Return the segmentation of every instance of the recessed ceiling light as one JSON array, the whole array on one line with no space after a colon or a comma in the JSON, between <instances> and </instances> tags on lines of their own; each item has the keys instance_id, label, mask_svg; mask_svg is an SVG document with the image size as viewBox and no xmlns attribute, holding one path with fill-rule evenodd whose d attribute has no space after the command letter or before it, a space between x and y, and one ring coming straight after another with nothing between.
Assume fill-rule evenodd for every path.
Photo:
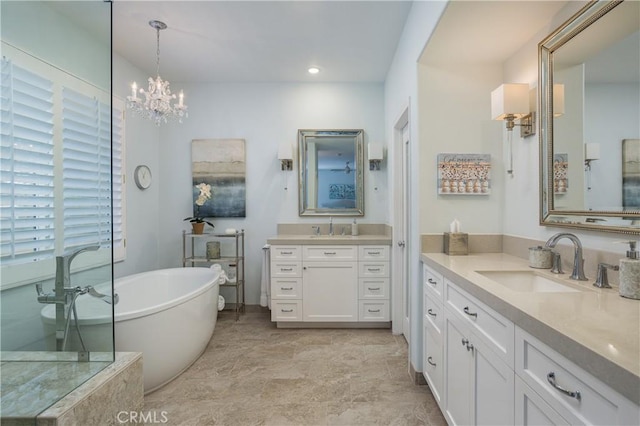
<instances>
[{"instance_id":1,"label":"recessed ceiling light","mask_svg":"<svg viewBox=\"0 0 640 426\"><path fill-rule=\"evenodd\" d=\"M320 69L316 67L310 67L308 70L309 73L312 74L316 74L320 72Z\"/></svg>"}]
</instances>

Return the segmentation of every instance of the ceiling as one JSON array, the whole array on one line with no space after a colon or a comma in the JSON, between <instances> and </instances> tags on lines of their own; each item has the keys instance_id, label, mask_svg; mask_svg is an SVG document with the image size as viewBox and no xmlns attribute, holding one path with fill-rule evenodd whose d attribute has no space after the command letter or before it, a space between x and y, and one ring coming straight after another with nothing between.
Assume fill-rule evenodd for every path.
<instances>
[{"instance_id":1,"label":"ceiling","mask_svg":"<svg viewBox=\"0 0 640 426\"><path fill-rule=\"evenodd\" d=\"M297 82L324 81L337 82L384 82L411 6L409 1L141 1L114 0L113 5L113 50L138 68L151 75L156 73L156 31L147 24L151 19L165 22L169 28L160 32L160 73L166 80L188 82ZM91 31L100 26L96 24L95 8L81 5L88 2L69 1L55 6L58 10ZM311 66L319 67L321 72L314 76L306 71Z\"/></svg>"},{"instance_id":2,"label":"ceiling","mask_svg":"<svg viewBox=\"0 0 640 426\"><path fill-rule=\"evenodd\" d=\"M567 4L566 0L561 1L557 0L545 1L531 0L533 1L450 1L419 61L426 64L492 64L501 63L512 56L537 33L546 26L559 11Z\"/></svg>"},{"instance_id":3,"label":"ceiling","mask_svg":"<svg viewBox=\"0 0 640 426\"><path fill-rule=\"evenodd\" d=\"M147 23L153 19L165 22L169 28L160 32L161 65L159 70L163 78L179 82L384 82L412 3L404 0L376 1L307 0L287 1L223 1L211 0L193 1L113 0L113 51L147 74L154 75L156 67L156 32ZM421 58L422 63L502 63L539 32L568 1L507 1L454 0L449 2ZM101 18L89 2L63 1L51 2L57 10L95 33ZM309 66L317 66L322 70L317 76L306 73Z\"/></svg>"}]
</instances>

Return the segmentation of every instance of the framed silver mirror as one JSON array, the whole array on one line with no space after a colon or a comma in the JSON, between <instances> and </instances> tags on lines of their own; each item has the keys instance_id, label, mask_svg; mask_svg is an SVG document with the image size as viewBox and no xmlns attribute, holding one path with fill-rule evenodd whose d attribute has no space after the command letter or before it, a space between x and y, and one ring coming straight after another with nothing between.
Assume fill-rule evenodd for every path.
<instances>
[{"instance_id":1,"label":"framed silver mirror","mask_svg":"<svg viewBox=\"0 0 640 426\"><path fill-rule=\"evenodd\" d=\"M582 228L601 231L640 234L640 67L640 1L605 1L597 0L591 2L539 44L540 148L540 225Z\"/></svg>"},{"instance_id":2,"label":"framed silver mirror","mask_svg":"<svg viewBox=\"0 0 640 426\"><path fill-rule=\"evenodd\" d=\"M363 129L349 130L298 130L299 207L299 216L364 216L364 187L363 176L364 156L363 152L364 140L364 133Z\"/></svg>"}]
</instances>

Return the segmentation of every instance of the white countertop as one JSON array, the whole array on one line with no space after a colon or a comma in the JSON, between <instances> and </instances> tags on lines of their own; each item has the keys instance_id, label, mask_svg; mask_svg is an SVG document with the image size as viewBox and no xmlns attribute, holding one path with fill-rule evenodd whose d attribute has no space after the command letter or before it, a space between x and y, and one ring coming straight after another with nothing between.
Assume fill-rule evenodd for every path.
<instances>
[{"instance_id":1,"label":"white countertop","mask_svg":"<svg viewBox=\"0 0 640 426\"><path fill-rule=\"evenodd\" d=\"M290 234L280 234L266 240L270 244L293 245L381 245L391 245L393 239L389 236L383 235L360 235L356 236L346 235L336 235L332 236L326 235L322 235L318 236L314 235Z\"/></svg>"},{"instance_id":2,"label":"white countertop","mask_svg":"<svg viewBox=\"0 0 640 426\"><path fill-rule=\"evenodd\" d=\"M526 260L503 253L476 254L465 256L451 256L441 253L423 253L421 257L426 264L436 270L487 305L512 321L518 326L534 336L635 403L640 405L640 301L620 297L616 288L610 289L599 289L591 285L595 279L581 282L568 279L570 274L555 275L546 270L534 270L582 291L575 292L520 292L514 291L480 274L475 271L514 271L519 270L532 271Z\"/></svg>"}]
</instances>

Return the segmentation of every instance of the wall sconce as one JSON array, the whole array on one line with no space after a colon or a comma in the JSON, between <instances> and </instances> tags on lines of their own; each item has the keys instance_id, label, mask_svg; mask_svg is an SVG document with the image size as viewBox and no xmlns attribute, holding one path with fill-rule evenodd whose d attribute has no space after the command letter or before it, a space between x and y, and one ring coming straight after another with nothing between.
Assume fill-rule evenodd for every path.
<instances>
[{"instance_id":1,"label":"wall sconce","mask_svg":"<svg viewBox=\"0 0 640 426\"><path fill-rule=\"evenodd\" d=\"M523 117L529 113L529 88L528 84L521 84L513 83L511 84L503 84L491 92L491 111L493 120L502 120L506 121L507 134L508 138L509 162L508 174L513 174L512 136L512 132L515 125L514 121ZM533 123L528 126L533 129ZM527 126L526 124L520 123L521 126Z\"/></svg>"},{"instance_id":2,"label":"wall sconce","mask_svg":"<svg viewBox=\"0 0 640 426\"><path fill-rule=\"evenodd\" d=\"M564 84L553 84L553 113L554 117L561 117L564 113ZM519 119L521 128L520 136L524 138L532 136L536 134L536 112L533 111ZM536 106L536 91L532 89L533 98L529 104Z\"/></svg>"},{"instance_id":3,"label":"wall sconce","mask_svg":"<svg viewBox=\"0 0 640 426\"><path fill-rule=\"evenodd\" d=\"M287 143L288 144L280 144L278 152L278 158L281 164L281 171L292 171L293 156L292 149L291 145Z\"/></svg>"},{"instance_id":4,"label":"wall sconce","mask_svg":"<svg viewBox=\"0 0 640 426\"><path fill-rule=\"evenodd\" d=\"M368 143L368 148L369 170L380 170L381 161L383 160L383 148L381 144L373 143Z\"/></svg>"},{"instance_id":5,"label":"wall sconce","mask_svg":"<svg viewBox=\"0 0 640 426\"><path fill-rule=\"evenodd\" d=\"M600 145L597 143L587 143L584 145L585 149L585 162L584 160L585 167L585 171L587 174L587 190L592 190L591 183L591 162L600 159Z\"/></svg>"}]
</instances>

